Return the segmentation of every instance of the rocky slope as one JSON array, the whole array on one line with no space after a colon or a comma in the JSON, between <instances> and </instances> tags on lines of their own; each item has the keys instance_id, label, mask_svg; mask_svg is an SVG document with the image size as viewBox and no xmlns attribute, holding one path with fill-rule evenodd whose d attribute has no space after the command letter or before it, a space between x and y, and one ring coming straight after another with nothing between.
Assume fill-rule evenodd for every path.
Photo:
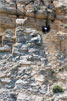
<instances>
[{"instance_id":1,"label":"rocky slope","mask_svg":"<svg viewBox=\"0 0 67 101\"><path fill-rule=\"evenodd\" d=\"M0 101L67 101L67 0L41 0L0 0ZM64 92L62 93L54 94L52 89L55 84L60 85L64 88ZM46 24L45 23L47 19L51 29L46 35L42 31L42 27Z\"/></svg>"}]
</instances>

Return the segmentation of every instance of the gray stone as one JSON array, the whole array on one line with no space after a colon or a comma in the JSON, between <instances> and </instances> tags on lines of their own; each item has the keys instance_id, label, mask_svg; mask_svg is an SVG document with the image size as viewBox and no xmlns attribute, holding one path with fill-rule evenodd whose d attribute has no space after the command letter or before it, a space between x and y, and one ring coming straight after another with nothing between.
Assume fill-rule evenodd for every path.
<instances>
[{"instance_id":1,"label":"gray stone","mask_svg":"<svg viewBox=\"0 0 67 101\"><path fill-rule=\"evenodd\" d=\"M23 52L28 52L28 46L29 45L25 44L21 46L20 50Z\"/></svg>"}]
</instances>

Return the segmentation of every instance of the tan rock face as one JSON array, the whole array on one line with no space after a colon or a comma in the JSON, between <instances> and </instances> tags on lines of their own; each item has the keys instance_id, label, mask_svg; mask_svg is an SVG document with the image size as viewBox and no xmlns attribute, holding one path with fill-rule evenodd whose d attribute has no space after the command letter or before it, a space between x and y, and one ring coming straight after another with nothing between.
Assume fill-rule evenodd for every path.
<instances>
[{"instance_id":1,"label":"tan rock face","mask_svg":"<svg viewBox=\"0 0 67 101\"><path fill-rule=\"evenodd\" d=\"M1 1L0 2L0 12L4 13L15 14L16 14L16 8L15 3L10 0L11 1L7 0L3 0Z\"/></svg>"},{"instance_id":2,"label":"tan rock face","mask_svg":"<svg viewBox=\"0 0 67 101\"><path fill-rule=\"evenodd\" d=\"M58 0L56 1L54 0L52 4L50 0L47 1L47 0L42 1L38 0L33 1L27 0L16 0L18 1L14 0L1 0L0 3L0 30L3 30L5 28L15 28L16 26L16 20L17 22L16 17L19 21L18 17L21 17L21 21L24 16L25 18L25 14L28 17L24 24L24 26L28 27L35 28L38 30L41 30L41 28L44 24L45 26L45 20L47 16L48 16L49 22L49 23L51 26L51 28L56 30L59 31L63 29L64 31L66 31L66 29L64 29L61 27L65 22L66 24L67 16L67 8L66 3L67 5L67 0L63 1L64 0ZM58 22L53 23L50 21L54 19L54 15L56 9L56 19L59 19L60 21L60 25L58 20L57 20ZM35 15L34 10L36 10L36 14ZM47 7L47 12L46 10ZM48 15L47 14L48 11Z\"/></svg>"},{"instance_id":3,"label":"tan rock face","mask_svg":"<svg viewBox=\"0 0 67 101\"><path fill-rule=\"evenodd\" d=\"M16 16L9 15L5 14L1 14L0 12L1 16L0 14L0 26L7 28L15 28L16 24L15 20L16 18Z\"/></svg>"},{"instance_id":4,"label":"tan rock face","mask_svg":"<svg viewBox=\"0 0 67 101\"><path fill-rule=\"evenodd\" d=\"M49 101L47 100L54 101L58 101L60 100L67 101L67 75L67 27L67 0L53 0L53 3L52 0L0 0L0 100L5 101ZM64 91L61 98L60 94L56 95L53 94L52 88L54 84L54 83L63 85ZM48 21L47 23L50 27L50 31L48 33L44 33L42 30L42 26L46 26L46 20Z\"/></svg>"},{"instance_id":5,"label":"tan rock face","mask_svg":"<svg viewBox=\"0 0 67 101\"><path fill-rule=\"evenodd\" d=\"M0 27L4 28L2 29L7 28L15 28L16 24L15 20L16 18L16 14L15 16L16 12L16 8L15 3L11 0L1 0L0 3Z\"/></svg>"},{"instance_id":6,"label":"tan rock face","mask_svg":"<svg viewBox=\"0 0 67 101\"><path fill-rule=\"evenodd\" d=\"M58 1L54 1L54 3L56 10L57 18L61 20L66 19L65 22L67 19L67 0L63 1L65 0L56 0Z\"/></svg>"},{"instance_id":7,"label":"tan rock face","mask_svg":"<svg viewBox=\"0 0 67 101\"><path fill-rule=\"evenodd\" d=\"M61 51L65 53L67 53L67 33L59 32L51 31L51 33L50 33L45 37L43 38L44 42L44 44L48 43L47 48L48 46L48 51L52 53L57 51Z\"/></svg>"},{"instance_id":8,"label":"tan rock face","mask_svg":"<svg viewBox=\"0 0 67 101\"><path fill-rule=\"evenodd\" d=\"M65 0L64 2L63 0L61 1L62 0L57 1L53 1L53 2L52 4L50 0L47 1L47 0L42 1L38 0L33 1L35 2L28 0L16 0L18 1L14 0L1 0L0 3L0 34L2 30L3 33L4 30L8 28L9 30L9 28L12 29L12 28L15 29L16 25L22 25L22 23L23 23L23 24L25 27L34 28L40 31L41 31L43 25L44 27L45 23L46 20L45 20L47 17L48 16L50 27L51 25L51 29L53 29L59 31L61 30L66 33L67 31L64 27L61 27L65 25L63 24L66 24L67 16L67 5L66 7L67 1ZM54 13L56 13L56 22L51 23L53 22L50 21L54 19ZM26 19L25 16L27 16L27 20L24 20L22 18ZM34 10L36 10L36 14L35 15ZM47 16L47 12L48 10L48 13L49 12ZM47 9L47 10L46 12L46 7ZM26 22L24 23L22 21ZM17 23L19 23L20 21L20 24ZM20 20L19 18L20 16Z\"/></svg>"}]
</instances>

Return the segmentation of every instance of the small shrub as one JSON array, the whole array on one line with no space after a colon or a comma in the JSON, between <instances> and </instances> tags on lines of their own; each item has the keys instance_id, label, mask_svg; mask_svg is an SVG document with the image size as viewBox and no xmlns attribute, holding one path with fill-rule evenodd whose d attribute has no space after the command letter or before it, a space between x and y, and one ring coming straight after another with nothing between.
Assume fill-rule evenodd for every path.
<instances>
[{"instance_id":1,"label":"small shrub","mask_svg":"<svg viewBox=\"0 0 67 101\"><path fill-rule=\"evenodd\" d=\"M53 93L60 93L64 92L64 89L59 85L55 85L53 88Z\"/></svg>"},{"instance_id":2,"label":"small shrub","mask_svg":"<svg viewBox=\"0 0 67 101\"><path fill-rule=\"evenodd\" d=\"M65 65L65 71L67 71L67 65Z\"/></svg>"},{"instance_id":3,"label":"small shrub","mask_svg":"<svg viewBox=\"0 0 67 101\"><path fill-rule=\"evenodd\" d=\"M67 28L67 24L62 25L66 28Z\"/></svg>"}]
</instances>

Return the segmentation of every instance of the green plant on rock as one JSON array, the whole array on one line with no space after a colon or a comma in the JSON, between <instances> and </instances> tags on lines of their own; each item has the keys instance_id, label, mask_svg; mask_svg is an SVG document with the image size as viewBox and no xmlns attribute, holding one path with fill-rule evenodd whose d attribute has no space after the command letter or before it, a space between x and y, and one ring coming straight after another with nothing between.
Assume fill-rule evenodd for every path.
<instances>
[{"instance_id":1,"label":"green plant on rock","mask_svg":"<svg viewBox=\"0 0 67 101\"><path fill-rule=\"evenodd\" d=\"M62 25L66 28L67 28L67 24Z\"/></svg>"},{"instance_id":2,"label":"green plant on rock","mask_svg":"<svg viewBox=\"0 0 67 101\"><path fill-rule=\"evenodd\" d=\"M66 72L67 70L67 66L66 64L64 69L65 69Z\"/></svg>"},{"instance_id":3,"label":"green plant on rock","mask_svg":"<svg viewBox=\"0 0 67 101\"><path fill-rule=\"evenodd\" d=\"M63 90L62 86L58 85L55 85L53 88L53 93L60 93L64 92L64 88Z\"/></svg>"}]
</instances>

